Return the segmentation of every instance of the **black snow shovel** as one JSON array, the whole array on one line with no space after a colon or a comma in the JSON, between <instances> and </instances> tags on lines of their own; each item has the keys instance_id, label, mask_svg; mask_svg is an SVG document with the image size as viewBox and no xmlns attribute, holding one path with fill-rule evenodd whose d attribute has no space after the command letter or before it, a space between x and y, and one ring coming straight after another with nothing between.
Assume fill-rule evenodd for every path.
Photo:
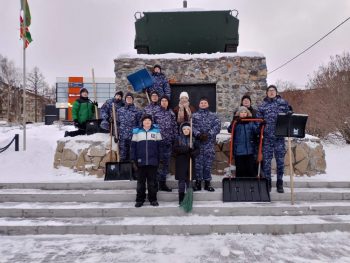
<instances>
[{"instance_id":1,"label":"black snow shovel","mask_svg":"<svg viewBox=\"0 0 350 263\"><path fill-rule=\"evenodd\" d=\"M119 147L118 132L117 128L116 119L115 105L113 103L112 105L113 124L115 133L116 150L117 156L117 160L116 162L112 162L112 153L110 159L110 160L111 161L106 163L105 177L104 181L111 180L131 180L133 179L132 174L132 163L129 161L120 161ZM112 139L111 141L111 150L112 148ZM112 134L111 132L111 136L112 138Z\"/></svg>"},{"instance_id":2,"label":"black snow shovel","mask_svg":"<svg viewBox=\"0 0 350 263\"><path fill-rule=\"evenodd\" d=\"M257 177L237 177L231 172L229 172L229 175L222 180L223 194L223 202L270 202L270 197L267 183L267 179L260 177L260 173L262 157L262 145L264 125L261 125L260 136L257 162L259 162L258 171ZM233 165L233 154L234 134L234 130L238 121L234 121L232 125L231 138L230 149L229 170L234 170L231 168ZM263 119L241 119L240 122L263 122Z\"/></svg>"}]
</instances>

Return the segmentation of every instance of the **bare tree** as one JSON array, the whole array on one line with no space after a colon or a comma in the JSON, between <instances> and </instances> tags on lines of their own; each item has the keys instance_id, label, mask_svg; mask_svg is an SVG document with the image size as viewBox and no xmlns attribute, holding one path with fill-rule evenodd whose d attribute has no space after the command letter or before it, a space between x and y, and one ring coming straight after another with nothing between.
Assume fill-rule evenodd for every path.
<instances>
[{"instance_id":1,"label":"bare tree","mask_svg":"<svg viewBox=\"0 0 350 263\"><path fill-rule=\"evenodd\" d=\"M349 102L350 98L350 52L345 52L340 55L332 56L328 64L319 68L314 74L314 76L309 80L308 87L315 90L315 106L313 110L317 113L320 113L315 117L316 125L314 126L325 127L322 129L329 131L339 131L347 142L350 143L350 106Z\"/></svg>"},{"instance_id":2,"label":"bare tree","mask_svg":"<svg viewBox=\"0 0 350 263\"><path fill-rule=\"evenodd\" d=\"M296 88L297 88L295 83L290 81L286 81L279 79L278 79L275 84L278 90L281 91L296 90Z\"/></svg>"},{"instance_id":3,"label":"bare tree","mask_svg":"<svg viewBox=\"0 0 350 263\"><path fill-rule=\"evenodd\" d=\"M11 93L12 89L17 89L15 88L19 86L21 79L21 74L17 68L15 66L13 61L10 61L5 57L0 54L0 81L6 84L8 88L7 107L7 119L9 122L10 118L11 100ZM17 121L19 117L17 113Z\"/></svg>"},{"instance_id":4,"label":"bare tree","mask_svg":"<svg viewBox=\"0 0 350 263\"><path fill-rule=\"evenodd\" d=\"M28 75L27 79L28 83L28 87L32 90L33 90L35 94L35 98L34 103L35 103L34 107L35 115L35 122L39 121L38 120L37 116L38 114L37 109L38 111L38 99L39 95L43 95L46 88L49 87L49 86L45 80L45 78L41 72L40 71L38 67L34 67L33 69Z\"/></svg>"}]
</instances>

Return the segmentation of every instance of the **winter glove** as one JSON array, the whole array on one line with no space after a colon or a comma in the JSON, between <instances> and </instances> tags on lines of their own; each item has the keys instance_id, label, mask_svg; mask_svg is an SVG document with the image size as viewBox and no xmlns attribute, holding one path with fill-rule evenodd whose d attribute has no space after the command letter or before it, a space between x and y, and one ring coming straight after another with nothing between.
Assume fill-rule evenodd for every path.
<instances>
[{"instance_id":1,"label":"winter glove","mask_svg":"<svg viewBox=\"0 0 350 263\"><path fill-rule=\"evenodd\" d=\"M131 161L132 165L133 171L136 171L134 172L138 171L138 166L136 162L135 161Z\"/></svg>"},{"instance_id":2,"label":"winter glove","mask_svg":"<svg viewBox=\"0 0 350 263\"><path fill-rule=\"evenodd\" d=\"M286 115L290 116L291 115L293 114L293 111L289 111L291 110L287 111Z\"/></svg>"},{"instance_id":3,"label":"winter glove","mask_svg":"<svg viewBox=\"0 0 350 263\"><path fill-rule=\"evenodd\" d=\"M200 132L199 139L201 142L206 142L208 139L208 134L206 133L201 133Z\"/></svg>"},{"instance_id":4,"label":"winter glove","mask_svg":"<svg viewBox=\"0 0 350 263\"><path fill-rule=\"evenodd\" d=\"M94 106L98 107L98 102L94 101L93 104Z\"/></svg>"},{"instance_id":5,"label":"winter glove","mask_svg":"<svg viewBox=\"0 0 350 263\"><path fill-rule=\"evenodd\" d=\"M116 137L114 137L114 142L117 143L119 142L119 139Z\"/></svg>"}]
</instances>

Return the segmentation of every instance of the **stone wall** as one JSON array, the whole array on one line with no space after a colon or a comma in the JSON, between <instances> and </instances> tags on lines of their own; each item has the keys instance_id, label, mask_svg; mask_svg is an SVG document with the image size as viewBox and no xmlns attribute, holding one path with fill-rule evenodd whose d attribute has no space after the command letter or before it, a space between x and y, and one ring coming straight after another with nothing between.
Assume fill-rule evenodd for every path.
<instances>
[{"instance_id":1,"label":"stone wall","mask_svg":"<svg viewBox=\"0 0 350 263\"><path fill-rule=\"evenodd\" d=\"M197 84L216 83L216 106L217 112L222 122L231 120L233 109L239 106L241 97L245 94L251 94L253 105L262 100L265 94L265 90L267 86L266 79L267 75L266 60L261 54L256 53L248 54L238 53L234 55L230 54L199 55L188 56L182 55L184 58L167 58L160 55L135 55L135 57L118 57L115 61L116 86L117 90L132 91L132 88L126 77L130 74L140 69L145 68L151 71L156 63L162 65L162 71L167 77L170 83L193 83ZM147 101L143 94L137 94L135 102L138 106L143 105Z\"/></svg>"},{"instance_id":2,"label":"stone wall","mask_svg":"<svg viewBox=\"0 0 350 263\"><path fill-rule=\"evenodd\" d=\"M110 153L111 146L110 139L108 134L96 134L88 136L81 136L70 138L69 137L63 138L58 141L54 159L54 168L66 167L100 177L104 177L105 163L111 160L116 162L116 144L112 140L112 160ZM306 175L311 176L320 173L325 173L326 165L324 149L319 139L314 137L308 137L304 139L292 139L292 156L294 171L295 175ZM229 134L225 133L218 136L216 148L216 157L213 166L212 173L218 175L225 175L225 170L228 166L229 152L230 143L229 142ZM290 175L289 160L288 152L285 157L285 174ZM173 159L170 171L174 175L175 169ZM275 163L273 159L273 173L275 170Z\"/></svg>"}]
</instances>

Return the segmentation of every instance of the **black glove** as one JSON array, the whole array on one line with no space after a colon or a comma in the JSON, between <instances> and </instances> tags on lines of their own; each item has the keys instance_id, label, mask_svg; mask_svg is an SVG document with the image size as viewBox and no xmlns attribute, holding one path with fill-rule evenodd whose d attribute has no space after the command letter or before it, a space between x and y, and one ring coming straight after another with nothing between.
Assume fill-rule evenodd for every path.
<instances>
[{"instance_id":1,"label":"black glove","mask_svg":"<svg viewBox=\"0 0 350 263\"><path fill-rule=\"evenodd\" d=\"M73 119L73 123L76 128L79 128L80 124L76 118L74 121Z\"/></svg>"},{"instance_id":2,"label":"black glove","mask_svg":"<svg viewBox=\"0 0 350 263\"><path fill-rule=\"evenodd\" d=\"M289 110L290 111L287 111L286 115L290 115L289 116L293 114L293 111Z\"/></svg>"},{"instance_id":3,"label":"black glove","mask_svg":"<svg viewBox=\"0 0 350 263\"><path fill-rule=\"evenodd\" d=\"M93 104L94 106L98 107L98 102L94 101Z\"/></svg>"},{"instance_id":4,"label":"black glove","mask_svg":"<svg viewBox=\"0 0 350 263\"><path fill-rule=\"evenodd\" d=\"M114 142L117 143L119 142L119 139L116 137L114 137Z\"/></svg>"},{"instance_id":5,"label":"black glove","mask_svg":"<svg viewBox=\"0 0 350 263\"><path fill-rule=\"evenodd\" d=\"M131 161L132 165L132 167L135 172L138 171L138 166L136 162L135 161Z\"/></svg>"},{"instance_id":6,"label":"black glove","mask_svg":"<svg viewBox=\"0 0 350 263\"><path fill-rule=\"evenodd\" d=\"M208 139L208 134L206 133L201 133L200 132L199 139L201 142L206 142Z\"/></svg>"},{"instance_id":7,"label":"black glove","mask_svg":"<svg viewBox=\"0 0 350 263\"><path fill-rule=\"evenodd\" d=\"M261 123L261 125L266 125L266 120L263 120Z\"/></svg>"},{"instance_id":8,"label":"black glove","mask_svg":"<svg viewBox=\"0 0 350 263\"><path fill-rule=\"evenodd\" d=\"M108 121L110 122L108 123L113 123L113 117L109 117Z\"/></svg>"}]
</instances>

